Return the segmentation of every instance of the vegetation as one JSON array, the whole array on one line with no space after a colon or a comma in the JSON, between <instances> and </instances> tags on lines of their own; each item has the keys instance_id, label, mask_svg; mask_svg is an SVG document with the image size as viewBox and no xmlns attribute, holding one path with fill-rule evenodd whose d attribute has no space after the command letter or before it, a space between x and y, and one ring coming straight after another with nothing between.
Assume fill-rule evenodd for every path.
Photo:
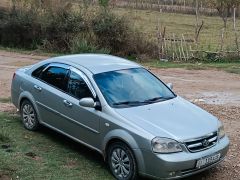
<instances>
[{"instance_id":1,"label":"vegetation","mask_svg":"<svg viewBox=\"0 0 240 180\"><path fill-rule=\"evenodd\" d=\"M24 129L21 123L19 116L11 115L0 112L0 129L1 127L0 136L0 179L4 178L9 179L55 179L59 180L64 179L100 179L113 179L101 157L97 152L90 150L84 146L74 142L71 140L51 130L44 128L37 132L30 132Z\"/></svg>"},{"instance_id":2,"label":"vegetation","mask_svg":"<svg viewBox=\"0 0 240 180\"><path fill-rule=\"evenodd\" d=\"M42 49L49 52L66 53L108 53L126 56L137 56L139 52L146 54L150 57L154 55L155 48L152 42L142 41L143 38L139 39L142 33L133 30L128 22L124 17L120 17L112 13L107 7L107 1L100 1L100 7L91 7L91 10L86 11L86 7L79 6L79 8L73 7L71 3L67 3L60 1L58 5L47 4L48 0L42 4L38 4L36 0L29 1L19 0L3 18L0 18L0 44L7 47L31 49L31 50Z\"/></svg>"},{"instance_id":3,"label":"vegetation","mask_svg":"<svg viewBox=\"0 0 240 180\"><path fill-rule=\"evenodd\" d=\"M233 30L234 25L233 21L228 21L228 27L222 32L223 26L222 19L217 16L200 16L198 21L203 21L204 23L199 36L198 44L195 43L196 16L184 14L167 13L163 13L155 11L143 10L136 10L120 8L115 8L114 10L117 14L125 16L130 20L136 29L141 29L142 31L150 40L154 41L158 44L159 42L159 49L162 49L162 45L167 56L164 56L164 59L183 62L195 60L200 61L206 59L212 61L221 61L227 59L239 59L238 51L238 47L235 43L239 44L240 42L235 40L239 33L240 23L239 19L236 19L236 31ZM184 51L185 55L191 56L187 59L179 57L180 55L179 51ZM175 52L175 57L173 56L173 52Z\"/></svg>"},{"instance_id":4,"label":"vegetation","mask_svg":"<svg viewBox=\"0 0 240 180\"><path fill-rule=\"evenodd\" d=\"M11 102L11 98L0 98L0 103L10 103Z\"/></svg>"},{"instance_id":5,"label":"vegetation","mask_svg":"<svg viewBox=\"0 0 240 180\"><path fill-rule=\"evenodd\" d=\"M112 0L84 1L76 0L67 2L62 0L48 0L44 1L34 0L14 0L15 4L7 15L0 14L0 44L5 47L20 48L24 48L30 50L42 50L46 52L62 54L77 53L107 53L143 60L155 58L156 59L162 59L171 61L186 62L207 61L216 62L228 60L232 62L238 60L240 56L239 35L240 22L238 18L230 21L233 15L231 9L230 17L226 17L226 29L222 23L223 17L217 10L222 8L224 13L228 12L230 7L239 9L239 1L213 0L206 1L204 0L174 0L170 1L160 0L124 0L118 1ZM194 9L195 15L180 14L165 12L162 11L162 6L181 6L180 9L185 9L189 6ZM206 16L202 15L202 9L207 8L216 12L221 16ZM146 3L147 10L143 10L138 6L145 6ZM158 11L151 11L156 6ZM120 6L125 8L117 8Z\"/></svg>"},{"instance_id":6,"label":"vegetation","mask_svg":"<svg viewBox=\"0 0 240 180\"><path fill-rule=\"evenodd\" d=\"M212 62L202 63L185 63L167 62L161 62L153 60L148 62L142 63L144 66L158 68L184 68L190 70L203 70L212 69L223 70L230 73L240 74L240 63L238 62L233 63L227 62L217 62L210 63Z\"/></svg>"},{"instance_id":7,"label":"vegetation","mask_svg":"<svg viewBox=\"0 0 240 180\"><path fill-rule=\"evenodd\" d=\"M218 12L219 15L222 19L224 23L224 26L226 29L227 25L227 20L229 16L230 18L233 14L233 9L239 7L240 3L240 1L238 0L205 0L206 4L213 8L215 8Z\"/></svg>"}]
</instances>

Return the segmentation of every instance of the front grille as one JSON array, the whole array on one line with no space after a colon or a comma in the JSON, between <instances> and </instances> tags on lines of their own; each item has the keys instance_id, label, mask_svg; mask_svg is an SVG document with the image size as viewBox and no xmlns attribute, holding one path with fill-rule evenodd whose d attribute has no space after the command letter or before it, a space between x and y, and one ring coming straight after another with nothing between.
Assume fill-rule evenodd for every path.
<instances>
[{"instance_id":1,"label":"front grille","mask_svg":"<svg viewBox=\"0 0 240 180\"><path fill-rule=\"evenodd\" d=\"M203 137L195 139L190 140L185 142L186 147L187 147L190 152L196 152L204 150L209 148L213 146L217 143L218 135L217 137L217 132L212 132L214 133L211 133Z\"/></svg>"}]
</instances>

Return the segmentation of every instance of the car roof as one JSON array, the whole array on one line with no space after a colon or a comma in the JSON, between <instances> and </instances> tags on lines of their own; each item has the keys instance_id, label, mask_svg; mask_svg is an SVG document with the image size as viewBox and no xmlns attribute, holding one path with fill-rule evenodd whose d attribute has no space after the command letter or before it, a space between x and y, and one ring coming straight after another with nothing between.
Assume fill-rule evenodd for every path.
<instances>
[{"instance_id":1,"label":"car roof","mask_svg":"<svg viewBox=\"0 0 240 180\"><path fill-rule=\"evenodd\" d=\"M133 68L137 68L141 67L140 65L134 62L118 57L110 55L100 54L79 54L77 55L71 55L56 57L49 59L48 58L48 62L53 62L64 63L72 65L74 65L77 69L80 65L80 67L84 67L90 71L94 74L111 71Z\"/></svg>"}]
</instances>

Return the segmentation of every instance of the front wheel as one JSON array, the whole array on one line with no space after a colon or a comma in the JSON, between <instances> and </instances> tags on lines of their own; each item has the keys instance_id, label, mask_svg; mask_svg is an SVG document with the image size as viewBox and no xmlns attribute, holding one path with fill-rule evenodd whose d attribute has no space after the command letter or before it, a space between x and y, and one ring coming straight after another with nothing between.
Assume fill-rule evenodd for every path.
<instances>
[{"instance_id":1,"label":"front wheel","mask_svg":"<svg viewBox=\"0 0 240 180\"><path fill-rule=\"evenodd\" d=\"M111 144L108 151L108 163L111 171L115 178L119 180L132 180L137 179L137 166L136 161L134 155L129 147L125 144L121 142L117 142L112 144Z\"/></svg>"},{"instance_id":2,"label":"front wheel","mask_svg":"<svg viewBox=\"0 0 240 180\"><path fill-rule=\"evenodd\" d=\"M39 128L40 125L37 117L37 114L31 102L27 100L24 100L21 106L21 114L22 120L24 127L28 130L33 131Z\"/></svg>"}]
</instances>

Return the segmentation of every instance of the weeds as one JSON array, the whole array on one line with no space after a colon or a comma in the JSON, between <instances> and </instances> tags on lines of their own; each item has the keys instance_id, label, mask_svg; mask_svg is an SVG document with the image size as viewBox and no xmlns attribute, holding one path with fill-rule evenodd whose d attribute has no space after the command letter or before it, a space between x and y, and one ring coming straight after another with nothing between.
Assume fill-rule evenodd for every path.
<instances>
[{"instance_id":1,"label":"weeds","mask_svg":"<svg viewBox=\"0 0 240 180\"><path fill-rule=\"evenodd\" d=\"M5 178L1 175L7 175L11 179L84 179L94 179L98 180L103 179L111 179L113 178L106 168L102 158L97 152L90 150L84 146L73 141L49 129L43 127L37 132L32 132L25 130L21 123L20 117L16 116L12 117L11 115L4 113L0 113L0 134L3 134L1 129L4 129L4 140L3 144L0 140L0 179ZM10 142L5 137L11 137Z\"/></svg>"},{"instance_id":2,"label":"weeds","mask_svg":"<svg viewBox=\"0 0 240 180\"><path fill-rule=\"evenodd\" d=\"M0 138L0 144L5 143L9 143L10 139L9 134L5 128L1 127Z\"/></svg>"},{"instance_id":3,"label":"weeds","mask_svg":"<svg viewBox=\"0 0 240 180\"><path fill-rule=\"evenodd\" d=\"M25 2L21 6L17 4L13 6L13 7L5 18L0 18L0 44L5 47L20 48L33 50L37 49L41 49L48 52L61 53L101 53L108 54L108 53L125 56L137 57L144 48L143 53L152 56L154 50L148 47L150 43L144 43L148 41L143 41L140 33L133 33L131 26L125 19L114 14L107 8L108 1L101 1L102 5L102 8L92 8L91 10L87 11L80 7L80 9L75 9L68 3L59 0L58 5L48 6L46 2L40 6L39 3L33 3L21 0Z\"/></svg>"},{"instance_id":4,"label":"weeds","mask_svg":"<svg viewBox=\"0 0 240 180\"><path fill-rule=\"evenodd\" d=\"M9 97L7 98L0 98L0 102L3 103L10 103L11 102L11 98Z\"/></svg>"}]
</instances>

